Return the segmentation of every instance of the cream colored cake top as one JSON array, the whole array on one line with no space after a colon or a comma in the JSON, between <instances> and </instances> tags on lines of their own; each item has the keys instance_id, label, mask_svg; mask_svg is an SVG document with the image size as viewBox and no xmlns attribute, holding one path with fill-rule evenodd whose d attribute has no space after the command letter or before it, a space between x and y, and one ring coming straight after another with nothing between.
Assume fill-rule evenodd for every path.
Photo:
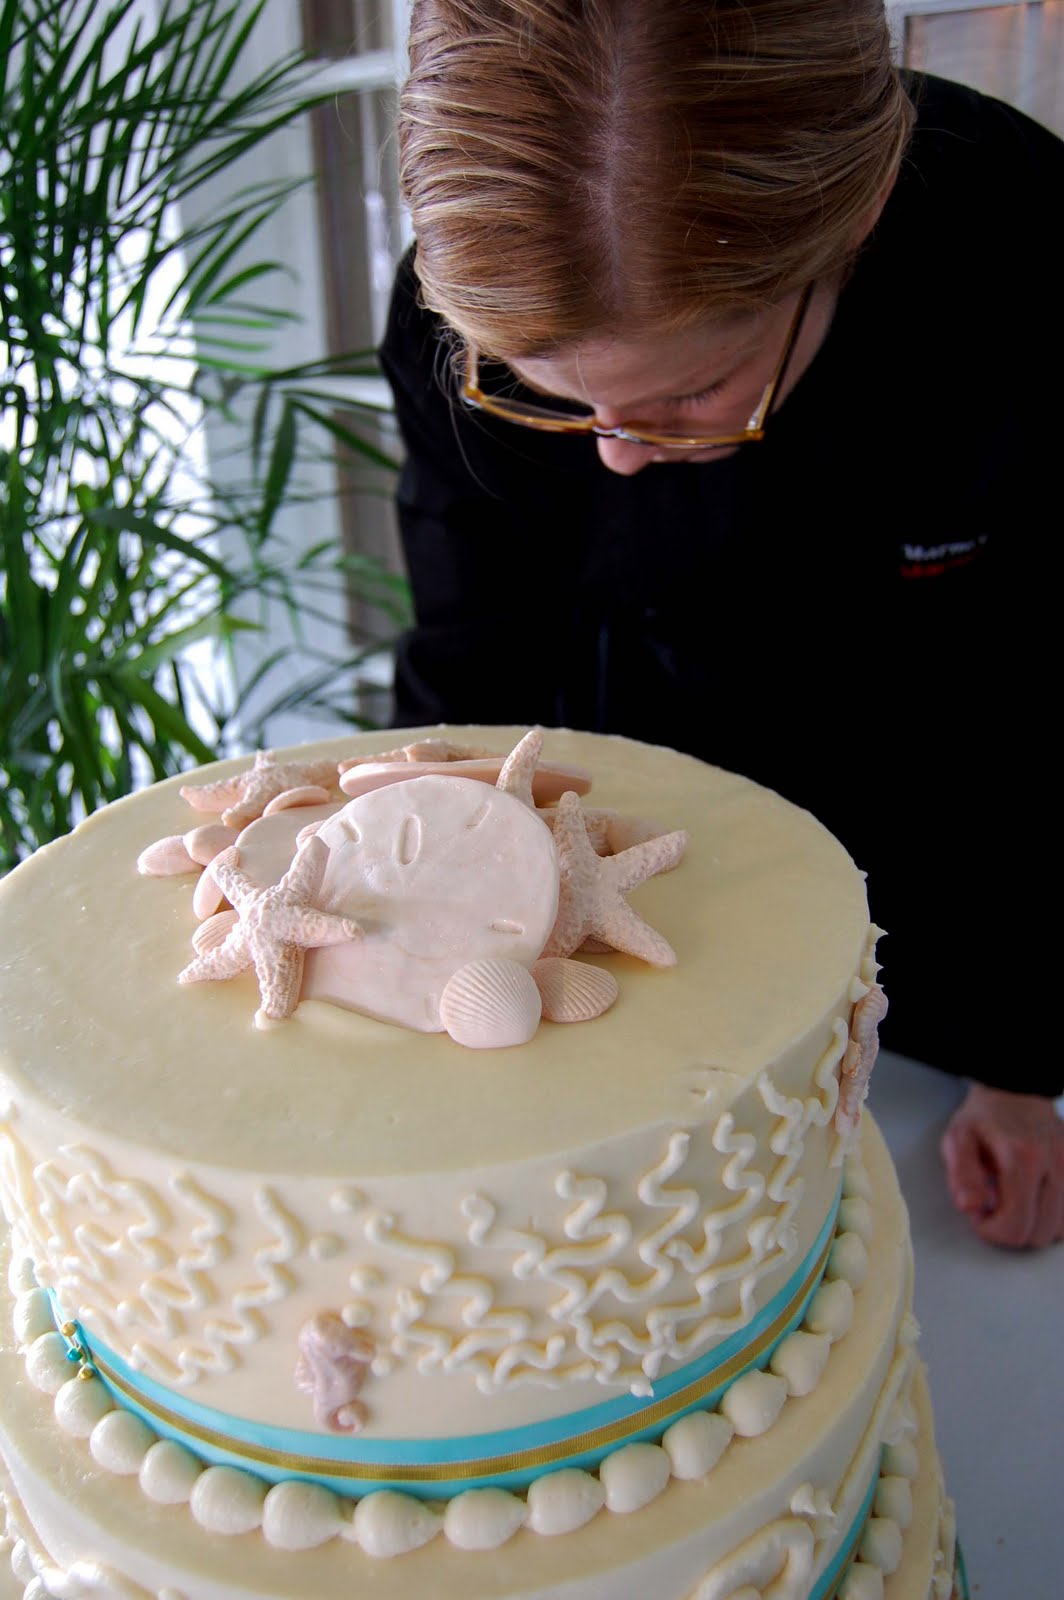
<instances>
[{"instance_id":1,"label":"cream colored cake top","mask_svg":"<svg viewBox=\"0 0 1064 1600\"><path fill-rule=\"evenodd\" d=\"M618 976L620 998L607 1015L582 1025L544 1024L527 1047L468 1052L443 1035L415 1033L311 1000L271 1032L256 1030L254 977L179 988L177 975L191 955L193 877L138 877L135 858L154 839L185 832L199 820L177 793L186 774L97 813L68 838L42 850L0 886L0 1068L20 1087L101 1132L225 1167L301 1175L455 1172L583 1147L656 1123L674 1126L702 1120L809 1032L847 992L869 931L863 879L843 849L812 817L755 784L681 755L628 741L559 731L547 734L546 757L589 768L594 781L587 803L643 817L691 834L683 866L638 888L630 903L677 951L678 966L659 971L619 954L589 957ZM388 734L343 737L305 748L311 758L342 757L388 747ZM525 730L477 728L461 736L506 753ZM195 782L221 777L247 763L227 762L197 774Z\"/></svg>"}]
</instances>

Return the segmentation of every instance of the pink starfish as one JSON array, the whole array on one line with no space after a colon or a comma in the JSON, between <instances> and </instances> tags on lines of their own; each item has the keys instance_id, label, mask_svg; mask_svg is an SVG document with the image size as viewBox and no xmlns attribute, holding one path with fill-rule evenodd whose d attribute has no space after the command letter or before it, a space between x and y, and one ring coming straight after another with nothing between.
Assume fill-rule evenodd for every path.
<instances>
[{"instance_id":1,"label":"pink starfish","mask_svg":"<svg viewBox=\"0 0 1064 1600\"><path fill-rule=\"evenodd\" d=\"M848 1045L840 1070L840 1087L835 1116L836 1131L844 1138L851 1138L859 1128L863 1104L868 1092L869 1081L879 1049L878 1028L888 1009L887 997L878 983L873 982L854 1008Z\"/></svg>"},{"instance_id":2,"label":"pink starfish","mask_svg":"<svg viewBox=\"0 0 1064 1600\"><path fill-rule=\"evenodd\" d=\"M507 757L502 767L495 785L499 791L511 794L535 812L536 807L533 795L533 779L543 746L543 732L534 728L522 738Z\"/></svg>"},{"instance_id":3,"label":"pink starfish","mask_svg":"<svg viewBox=\"0 0 1064 1600\"><path fill-rule=\"evenodd\" d=\"M582 806L582 814L589 841L597 854L603 856L611 854L608 839L608 829L617 816L616 811ZM537 814L553 834L555 829L558 811L557 805L537 808Z\"/></svg>"},{"instance_id":4,"label":"pink starfish","mask_svg":"<svg viewBox=\"0 0 1064 1600\"><path fill-rule=\"evenodd\" d=\"M180 793L196 810L222 813L222 821L228 826L241 828L261 816L271 800L289 790L311 786L326 788L331 793L337 787L338 765L336 761L298 761L278 763L272 751L259 751L253 766L230 778L199 786L187 785L181 787Z\"/></svg>"},{"instance_id":5,"label":"pink starfish","mask_svg":"<svg viewBox=\"0 0 1064 1600\"><path fill-rule=\"evenodd\" d=\"M689 836L681 830L647 841L609 857L598 857L589 841L578 796L569 791L559 800L553 833L559 855L560 881L558 917L542 957L568 957L590 936L603 940L612 949L624 952L657 966L671 966L677 961L672 947L627 905L623 897L651 877L674 866L685 851Z\"/></svg>"},{"instance_id":6,"label":"pink starfish","mask_svg":"<svg viewBox=\"0 0 1064 1600\"><path fill-rule=\"evenodd\" d=\"M209 869L237 912L239 920L218 946L199 955L179 975L180 983L228 979L253 965L259 985L261 1006L255 1021L261 1026L291 1015L299 1001L305 949L362 938L362 930L356 922L318 909L313 902L324 878L329 852L324 842L312 835L300 849L291 867L278 884L263 888L253 883L239 867L239 851L232 846L214 860Z\"/></svg>"}]
</instances>

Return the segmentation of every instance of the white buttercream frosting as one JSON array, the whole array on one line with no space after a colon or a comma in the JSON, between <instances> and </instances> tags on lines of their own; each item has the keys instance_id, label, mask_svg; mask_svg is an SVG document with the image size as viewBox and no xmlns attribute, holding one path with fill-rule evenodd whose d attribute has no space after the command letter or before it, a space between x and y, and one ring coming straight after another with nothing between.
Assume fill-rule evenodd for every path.
<instances>
[{"instance_id":1,"label":"white buttercream frosting","mask_svg":"<svg viewBox=\"0 0 1064 1600\"><path fill-rule=\"evenodd\" d=\"M737 1434L745 1438L754 1437L766 1431L776 1419L787 1398L787 1385L783 1380L770 1373L755 1370L744 1375L731 1385L720 1402L721 1412L732 1424Z\"/></svg>"},{"instance_id":2,"label":"white buttercream frosting","mask_svg":"<svg viewBox=\"0 0 1064 1600\"><path fill-rule=\"evenodd\" d=\"M188 1503L193 1487L203 1468L201 1461L188 1450L174 1441L163 1439L154 1443L146 1452L140 1468L139 1477L141 1488L148 1497L160 1504L174 1505Z\"/></svg>"},{"instance_id":3,"label":"white buttercream frosting","mask_svg":"<svg viewBox=\"0 0 1064 1600\"><path fill-rule=\"evenodd\" d=\"M148 1452L156 1440L156 1435L141 1419L129 1411L116 1409L100 1419L94 1427L89 1440L91 1453L98 1463L109 1471L122 1476L137 1475Z\"/></svg>"},{"instance_id":4,"label":"white buttercream frosting","mask_svg":"<svg viewBox=\"0 0 1064 1600\"><path fill-rule=\"evenodd\" d=\"M595 1516L605 1503L605 1491L598 1477L574 1468L567 1468L546 1475L536 1480L530 1487L527 1494L529 1526L536 1532L549 1536L555 1536L571 1532L583 1526Z\"/></svg>"},{"instance_id":5,"label":"white buttercream frosting","mask_svg":"<svg viewBox=\"0 0 1064 1600\"><path fill-rule=\"evenodd\" d=\"M670 1459L665 1449L650 1443L637 1442L615 1451L603 1462L598 1474L605 1494L605 1503L609 1511L624 1515L640 1510L663 1491L671 1476Z\"/></svg>"},{"instance_id":6,"label":"white buttercream frosting","mask_svg":"<svg viewBox=\"0 0 1064 1600\"><path fill-rule=\"evenodd\" d=\"M903 1541L902 1528L891 1518L872 1514L867 1523L860 1544L861 1559L877 1566L887 1575L893 1572L900 1563L903 1551Z\"/></svg>"},{"instance_id":7,"label":"white buttercream frosting","mask_svg":"<svg viewBox=\"0 0 1064 1600\"><path fill-rule=\"evenodd\" d=\"M369 1555L379 1558L399 1556L418 1548L435 1537L442 1527L442 1510L393 1491L384 1490L372 1493L358 1502L351 1524L352 1535Z\"/></svg>"},{"instance_id":8,"label":"white buttercream frosting","mask_svg":"<svg viewBox=\"0 0 1064 1600\"><path fill-rule=\"evenodd\" d=\"M26 1369L29 1380L41 1392L54 1396L71 1379L71 1364L67 1357L68 1346L63 1338L54 1328L54 1322L51 1330L37 1337L26 1352ZM21 1342L16 1328L16 1342Z\"/></svg>"},{"instance_id":9,"label":"white buttercream frosting","mask_svg":"<svg viewBox=\"0 0 1064 1600\"><path fill-rule=\"evenodd\" d=\"M814 1333L799 1329L785 1338L777 1348L770 1360L771 1371L786 1383L788 1394L796 1397L811 1393L819 1381L830 1353L830 1340L826 1334Z\"/></svg>"},{"instance_id":10,"label":"white buttercream frosting","mask_svg":"<svg viewBox=\"0 0 1064 1600\"><path fill-rule=\"evenodd\" d=\"M262 1528L267 1542L279 1549L295 1551L312 1549L331 1540L339 1531L343 1519L337 1497L325 1487L293 1480L275 1485L268 1491L263 1505Z\"/></svg>"},{"instance_id":11,"label":"white buttercream frosting","mask_svg":"<svg viewBox=\"0 0 1064 1600\"><path fill-rule=\"evenodd\" d=\"M231 1536L252 1532L262 1526L263 1508L268 1488L264 1482L241 1470L219 1465L209 1467L200 1474L192 1488L189 1502L192 1513L198 1523L209 1532Z\"/></svg>"},{"instance_id":12,"label":"white buttercream frosting","mask_svg":"<svg viewBox=\"0 0 1064 1600\"><path fill-rule=\"evenodd\" d=\"M114 1402L105 1387L96 1378L85 1381L77 1376L70 1379L56 1392L54 1406L56 1419L63 1431L75 1437L88 1439L100 1420L114 1409Z\"/></svg>"},{"instance_id":13,"label":"white buttercream frosting","mask_svg":"<svg viewBox=\"0 0 1064 1600\"><path fill-rule=\"evenodd\" d=\"M447 1504L444 1520L444 1531L450 1543L462 1550L474 1551L495 1549L509 1540L525 1522L527 1514L526 1502L521 1498L496 1487L464 1491Z\"/></svg>"},{"instance_id":14,"label":"white buttercream frosting","mask_svg":"<svg viewBox=\"0 0 1064 1600\"><path fill-rule=\"evenodd\" d=\"M724 1416L711 1412L695 1411L682 1418L665 1432L661 1444L669 1458L674 1476L680 1479L697 1479L706 1476L724 1453L734 1434L734 1425Z\"/></svg>"},{"instance_id":15,"label":"white buttercream frosting","mask_svg":"<svg viewBox=\"0 0 1064 1600\"><path fill-rule=\"evenodd\" d=\"M851 1325L853 1314L853 1289L842 1277L822 1284L815 1294L805 1318L805 1329L815 1333L823 1333L833 1340L843 1337Z\"/></svg>"}]
</instances>

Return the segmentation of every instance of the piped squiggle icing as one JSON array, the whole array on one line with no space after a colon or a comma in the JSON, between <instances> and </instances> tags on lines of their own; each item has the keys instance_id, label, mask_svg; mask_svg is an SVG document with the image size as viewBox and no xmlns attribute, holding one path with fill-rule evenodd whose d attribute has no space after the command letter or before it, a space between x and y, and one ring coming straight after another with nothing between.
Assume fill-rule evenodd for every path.
<instances>
[{"instance_id":1,"label":"piped squiggle icing","mask_svg":"<svg viewBox=\"0 0 1064 1600\"><path fill-rule=\"evenodd\" d=\"M136 1370L177 1389L236 1369L275 1328L272 1311L294 1296L313 1264L333 1264L349 1277L353 1295L336 1306L375 1343L374 1374L380 1376L409 1361L422 1373L470 1378L484 1395L531 1385L561 1386L590 1380L644 1397L670 1363L682 1364L747 1324L762 1302L762 1281L794 1255L803 1184L797 1167L812 1129L825 1128L833 1113L840 1037L833 1036L816 1069L813 1094L802 1098L780 1093L764 1075L755 1088L775 1122L767 1142L741 1127L729 1109L712 1124L665 1133L658 1157L623 1191L615 1178L584 1169L556 1172L550 1193L529 1196L529 1212L549 1218L540 1231L499 1225L495 1198L480 1191L460 1199L444 1237L465 1239L468 1249L406 1231L401 1218L363 1193L331 1196L343 1210L303 1220L280 1189L260 1185L249 1196L260 1238L245 1241L248 1223L200 1178L178 1169L159 1187L121 1171L97 1149L70 1144L35 1166L11 1122L0 1126L0 1177L42 1276L65 1310ZM851 1253L858 1258L869 1217L854 1195ZM705 1205L707 1160L715 1169L714 1198L730 1193L724 1204ZM250 1284L239 1265L250 1256L258 1270ZM762 1171L766 1142L773 1162Z\"/></svg>"},{"instance_id":2,"label":"piped squiggle icing","mask_svg":"<svg viewBox=\"0 0 1064 1600\"><path fill-rule=\"evenodd\" d=\"M335 1537L353 1540L368 1554L385 1558L418 1547L441 1532L462 1549L496 1549L524 1526L551 1538L583 1526L604 1507L612 1514L628 1515L659 1497L672 1477L690 1480L705 1476L718 1463L735 1434L751 1438L772 1426L789 1395L806 1392L829 1336L820 1333L811 1358L808 1326L791 1333L777 1346L772 1373L752 1370L730 1384L719 1411L693 1411L666 1430L659 1444L627 1444L608 1454L596 1473L568 1467L535 1480L525 1497L502 1490L471 1489L458 1493L442 1509L395 1490L377 1490L363 1497L352 1515L338 1496L324 1486L283 1482L270 1487L252 1473L231 1466L207 1466L174 1441L159 1439L141 1419L119 1407L98 1377L71 1376L68 1342L52 1327L36 1334L26 1352L27 1372L36 1388L53 1397L57 1421L66 1432L86 1440L98 1464L121 1475L138 1475L143 1492L159 1504L188 1504L195 1519L208 1531L229 1535L259 1530L277 1549L310 1549ZM42 1325L46 1296L36 1287L20 1287L15 1314L28 1332ZM12 1270L12 1281L24 1286L34 1280L24 1262ZM899 1439L907 1421L900 1416L889 1431ZM598 1213L593 1204L580 1225L585 1228ZM437 1257L435 1271L445 1275L450 1264Z\"/></svg>"}]
</instances>

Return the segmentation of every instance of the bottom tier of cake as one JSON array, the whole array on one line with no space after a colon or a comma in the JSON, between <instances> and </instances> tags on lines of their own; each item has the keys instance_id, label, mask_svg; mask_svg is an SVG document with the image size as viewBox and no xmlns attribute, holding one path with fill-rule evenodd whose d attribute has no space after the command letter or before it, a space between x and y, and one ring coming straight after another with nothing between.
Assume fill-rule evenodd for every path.
<instances>
[{"instance_id":1,"label":"bottom tier of cake","mask_svg":"<svg viewBox=\"0 0 1064 1600\"><path fill-rule=\"evenodd\" d=\"M852 1297L852 1320L832 1338L826 1366L807 1393L794 1390L768 1428L757 1436L735 1438L705 1477L671 1480L652 1500L626 1513L604 1508L575 1530L547 1536L524 1526L496 1550L461 1550L439 1535L394 1559L375 1559L354 1538L354 1508L349 1504L331 1537L314 1549L277 1548L257 1529L227 1536L204 1528L186 1504L159 1505L143 1493L132 1456L124 1472L99 1466L90 1441L60 1431L49 1398L26 1379L23 1355L9 1344L0 1355L0 1540L8 1545L14 1595L30 1600L305 1600L414 1600L753 1600L949 1600L964 1593L955 1569L952 1508L944 1493L926 1388L915 1352L907 1220L889 1157L877 1132L869 1125L862 1140L867 1207L873 1220L866 1272Z\"/></svg>"}]
</instances>

